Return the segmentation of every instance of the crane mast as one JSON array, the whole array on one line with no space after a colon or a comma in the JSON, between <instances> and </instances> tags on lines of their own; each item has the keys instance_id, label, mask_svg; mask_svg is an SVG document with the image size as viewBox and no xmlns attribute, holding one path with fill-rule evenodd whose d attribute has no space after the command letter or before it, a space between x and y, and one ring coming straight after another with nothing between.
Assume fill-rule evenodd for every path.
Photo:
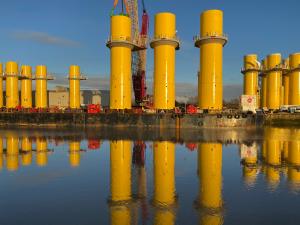
<instances>
[{"instance_id":1,"label":"crane mast","mask_svg":"<svg viewBox=\"0 0 300 225\"><path fill-rule=\"evenodd\" d=\"M133 86L135 97L135 101L138 106L148 106L148 99L146 89L147 91L146 82L146 51L148 43L149 18L145 7L144 0L141 0L143 8L142 22L141 31L139 28L139 13L138 0L121 0L122 4L122 14L124 14L124 6L125 4L126 14L131 18L132 26L132 39L133 43L138 47L133 51L132 56L132 76ZM120 0L114 0L114 5L111 14L112 16L114 13L114 11L119 1Z\"/></svg>"},{"instance_id":2,"label":"crane mast","mask_svg":"<svg viewBox=\"0 0 300 225\"><path fill-rule=\"evenodd\" d=\"M143 9L142 22L141 31L139 28L139 15L138 0L128 0L128 6L132 23L132 36L136 43L139 43L145 47L141 50L133 52L132 57L132 76L133 86L135 97L135 101L138 106L142 106L146 103L147 99L146 74L146 48L148 40L149 17L145 7L144 0L142 0Z\"/></svg>"}]
</instances>

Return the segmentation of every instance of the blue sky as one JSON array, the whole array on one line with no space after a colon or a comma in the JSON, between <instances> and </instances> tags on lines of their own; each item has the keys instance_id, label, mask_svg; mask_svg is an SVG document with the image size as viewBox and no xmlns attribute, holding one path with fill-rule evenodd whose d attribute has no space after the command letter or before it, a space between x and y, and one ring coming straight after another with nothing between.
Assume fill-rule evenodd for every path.
<instances>
[{"instance_id":1,"label":"blue sky","mask_svg":"<svg viewBox=\"0 0 300 225\"><path fill-rule=\"evenodd\" d=\"M40 64L46 64L50 72L60 74L66 74L70 64L77 64L81 66L84 73L91 77L109 78L109 50L104 46L109 33L109 17L112 6L114 0L28 0L24 1L16 0L2 1L0 19L1 23L0 36L0 61L4 62L10 60L17 61L21 64L29 64L33 66ZM270 53L279 52L285 57L294 52L300 51L300 32L299 28L300 14L300 0L254 0L250 1L242 0L145 0L147 9L150 15L150 30L152 35L154 15L162 11L169 11L177 14L177 26L178 34L182 42L182 48L177 53L177 65L176 78L177 82L195 84L197 79L196 74L199 65L199 50L193 47L193 36L199 33L200 13L207 9L222 9L224 13L224 31L229 37L229 42L224 49L224 83L230 85L242 85L242 77L240 73L243 54L256 53L261 58ZM147 67L148 77L152 78L153 62L153 50L149 48L148 55L149 59Z\"/></svg>"}]
</instances>

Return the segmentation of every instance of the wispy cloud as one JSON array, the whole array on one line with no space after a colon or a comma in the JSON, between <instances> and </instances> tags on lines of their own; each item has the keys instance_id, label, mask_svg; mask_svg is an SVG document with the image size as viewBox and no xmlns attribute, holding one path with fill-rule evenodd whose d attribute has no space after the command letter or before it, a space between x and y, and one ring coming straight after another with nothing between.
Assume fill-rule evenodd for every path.
<instances>
[{"instance_id":1,"label":"wispy cloud","mask_svg":"<svg viewBox=\"0 0 300 225\"><path fill-rule=\"evenodd\" d=\"M47 33L35 31L30 31L19 30L15 31L12 31L11 33L12 37L18 40L31 41L49 45L54 45L72 47L79 47L80 45L80 43L76 41L64 38L51 35Z\"/></svg>"}]
</instances>

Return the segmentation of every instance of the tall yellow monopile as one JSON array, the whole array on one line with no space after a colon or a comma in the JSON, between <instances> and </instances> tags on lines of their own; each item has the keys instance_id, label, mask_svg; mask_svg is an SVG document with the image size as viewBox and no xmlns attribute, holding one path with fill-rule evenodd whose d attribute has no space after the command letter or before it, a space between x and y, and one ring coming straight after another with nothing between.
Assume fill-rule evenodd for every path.
<instances>
[{"instance_id":1,"label":"tall yellow monopile","mask_svg":"<svg viewBox=\"0 0 300 225\"><path fill-rule=\"evenodd\" d=\"M21 67L21 78L22 76L21 85L21 106L24 108L32 108L32 71L31 66L23 65Z\"/></svg>"},{"instance_id":2,"label":"tall yellow monopile","mask_svg":"<svg viewBox=\"0 0 300 225\"><path fill-rule=\"evenodd\" d=\"M36 108L39 109L44 109L48 107L47 81L47 67L43 65L40 65L36 67L36 74L35 78L36 82L35 103Z\"/></svg>"},{"instance_id":3,"label":"tall yellow monopile","mask_svg":"<svg viewBox=\"0 0 300 225\"><path fill-rule=\"evenodd\" d=\"M267 68L267 58L263 59L261 64L262 66L262 70L260 75L261 77L261 94L260 99L261 99L260 103L260 107L263 108L267 107L267 72L266 74Z\"/></svg>"},{"instance_id":4,"label":"tall yellow monopile","mask_svg":"<svg viewBox=\"0 0 300 225\"><path fill-rule=\"evenodd\" d=\"M154 101L154 108L157 109L171 110L175 108L175 50L178 50L180 44L177 38L176 33L176 16L171 13L165 12L156 14L155 19L155 25L154 38L150 44L153 49L154 47L154 85L153 89Z\"/></svg>"},{"instance_id":5,"label":"tall yellow monopile","mask_svg":"<svg viewBox=\"0 0 300 225\"><path fill-rule=\"evenodd\" d=\"M276 110L280 108L281 98L282 75L281 58L281 54L277 53L269 55L268 54L267 61L268 65L267 84L267 108L272 110Z\"/></svg>"},{"instance_id":6,"label":"tall yellow monopile","mask_svg":"<svg viewBox=\"0 0 300 225\"><path fill-rule=\"evenodd\" d=\"M80 93L80 80L85 80L85 78L81 76L80 69L80 67L76 65L72 65L70 66L69 77L69 84L70 88L69 97L69 104L71 109L80 109L80 103L81 98Z\"/></svg>"},{"instance_id":7,"label":"tall yellow monopile","mask_svg":"<svg viewBox=\"0 0 300 225\"><path fill-rule=\"evenodd\" d=\"M289 58L290 74L290 81L289 100L289 104L292 105L300 105L300 53L293 53L295 54L291 54Z\"/></svg>"},{"instance_id":8,"label":"tall yellow monopile","mask_svg":"<svg viewBox=\"0 0 300 225\"><path fill-rule=\"evenodd\" d=\"M112 15L111 18L111 35L109 43L106 45L110 48L111 54L110 91L110 109L114 110L118 110L131 109L132 92L131 87L131 60L133 45L131 35L131 20L129 16L123 15Z\"/></svg>"},{"instance_id":9,"label":"tall yellow monopile","mask_svg":"<svg viewBox=\"0 0 300 225\"><path fill-rule=\"evenodd\" d=\"M258 77L258 75L260 70L260 66L259 63L257 59L257 55L253 54L249 55L244 56L244 67L242 72L244 75L244 89L243 94L245 95L249 95L256 96L256 98L257 108L258 108L260 104L259 97Z\"/></svg>"},{"instance_id":10,"label":"tall yellow monopile","mask_svg":"<svg viewBox=\"0 0 300 225\"><path fill-rule=\"evenodd\" d=\"M4 107L3 106L3 70L2 63L0 63L0 108Z\"/></svg>"},{"instance_id":11,"label":"tall yellow monopile","mask_svg":"<svg viewBox=\"0 0 300 225\"><path fill-rule=\"evenodd\" d=\"M6 88L6 108L11 109L16 108L19 104L19 98L18 81L19 77L18 64L15 62L8 62L7 61L5 70Z\"/></svg>"},{"instance_id":12,"label":"tall yellow monopile","mask_svg":"<svg viewBox=\"0 0 300 225\"><path fill-rule=\"evenodd\" d=\"M195 39L195 46L200 48L200 70L198 76L198 90L199 106L201 109L216 110L221 110L223 107L223 93L222 74L223 52L223 46L227 43L227 39L223 33L223 12L220 10L209 10L202 13L200 21L201 25L200 29L201 31L200 37Z\"/></svg>"},{"instance_id":13,"label":"tall yellow monopile","mask_svg":"<svg viewBox=\"0 0 300 225\"><path fill-rule=\"evenodd\" d=\"M289 80L290 75L289 70L289 58L288 58L284 60L283 63L282 79L283 91L282 96L283 94L283 104L285 105L289 105L289 91L290 87Z\"/></svg>"}]
</instances>

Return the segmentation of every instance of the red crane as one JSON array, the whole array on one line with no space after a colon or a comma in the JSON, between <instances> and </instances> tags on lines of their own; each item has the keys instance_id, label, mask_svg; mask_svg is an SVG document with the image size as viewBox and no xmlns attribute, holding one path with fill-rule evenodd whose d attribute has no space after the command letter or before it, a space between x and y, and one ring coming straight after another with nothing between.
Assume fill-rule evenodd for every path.
<instances>
[{"instance_id":1,"label":"red crane","mask_svg":"<svg viewBox=\"0 0 300 225\"><path fill-rule=\"evenodd\" d=\"M140 47L138 51L134 51L132 55L132 76L133 86L135 97L135 101L138 106L143 106L148 105L149 101L147 94L146 77L146 47L148 43L149 21L149 16L145 7L144 0L141 0L143 9L142 21L141 30L139 27L139 19L138 0L121 0L122 4L122 14L128 15L131 19L132 23L132 41L135 43L140 43ZM117 5L119 0L114 0L114 6L111 13L112 15ZM126 14L124 12L124 6L125 4Z\"/></svg>"}]
</instances>

